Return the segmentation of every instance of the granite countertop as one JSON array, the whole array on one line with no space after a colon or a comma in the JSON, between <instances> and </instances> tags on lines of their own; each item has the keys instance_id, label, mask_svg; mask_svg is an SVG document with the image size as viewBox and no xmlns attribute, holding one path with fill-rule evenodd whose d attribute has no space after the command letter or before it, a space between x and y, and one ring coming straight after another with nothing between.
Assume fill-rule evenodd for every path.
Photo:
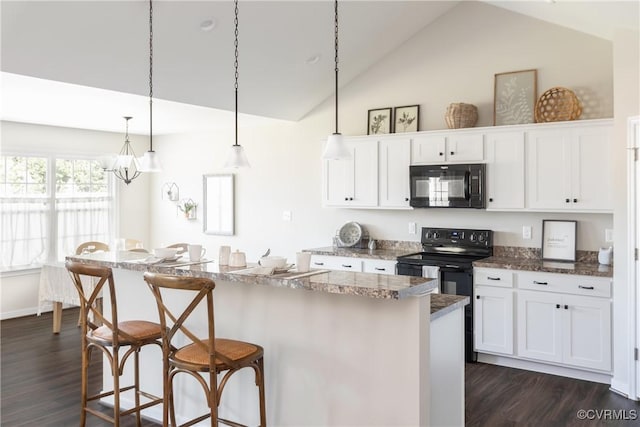
<instances>
[{"instance_id":1,"label":"granite countertop","mask_svg":"<svg viewBox=\"0 0 640 427\"><path fill-rule=\"evenodd\" d=\"M320 248L304 249L303 252L309 252L315 255L319 255L338 256L363 258L389 260L396 260L398 256L419 252L421 250L399 249L388 249L384 248L371 250L367 249L345 248L322 247Z\"/></svg>"},{"instance_id":2,"label":"granite countertop","mask_svg":"<svg viewBox=\"0 0 640 427\"><path fill-rule=\"evenodd\" d=\"M296 289L305 289L310 291L361 296L379 299L401 299L409 297L425 295L436 287L438 281L428 278L339 271L313 270L307 273L290 272L270 275L254 274L246 267L238 268L219 266L217 262L206 259L199 263L181 262L150 264L143 262L150 254L123 251L70 256L66 259L87 264L145 272L146 271L195 277L206 277L210 279ZM257 267L257 264L249 264L249 267Z\"/></svg>"},{"instance_id":3,"label":"granite countertop","mask_svg":"<svg viewBox=\"0 0 640 427\"><path fill-rule=\"evenodd\" d=\"M544 261L539 258L535 259L500 257L495 256L472 262L474 267L494 268L543 272L568 274L579 275L603 277L613 278L613 267L587 262L578 262L572 263L548 261Z\"/></svg>"},{"instance_id":4,"label":"granite countertop","mask_svg":"<svg viewBox=\"0 0 640 427\"><path fill-rule=\"evenodd\" d=\"M442 294L437 294L431 294L431 321L443 316L446 314L463 307L470 303L470 296Z\"/></svg>"}]
</instances>

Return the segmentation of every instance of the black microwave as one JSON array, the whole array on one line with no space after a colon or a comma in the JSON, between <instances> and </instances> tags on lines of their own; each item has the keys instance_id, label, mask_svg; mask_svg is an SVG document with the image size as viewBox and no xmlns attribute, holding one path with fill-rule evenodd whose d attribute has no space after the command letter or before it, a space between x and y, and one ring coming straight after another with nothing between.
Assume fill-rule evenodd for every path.
<instances>
[{"instance_id":1,"label":"black microwave","mask_svg":"<svg viewBox=\"0 0 640 427\"><path fill-rule=\"evenodd\" d=\"M410 206L418 208L474 208L481 209L485 208L485 164L448 164L446 165L428 165L410 166Z\"/></svg>"}]
</instances>

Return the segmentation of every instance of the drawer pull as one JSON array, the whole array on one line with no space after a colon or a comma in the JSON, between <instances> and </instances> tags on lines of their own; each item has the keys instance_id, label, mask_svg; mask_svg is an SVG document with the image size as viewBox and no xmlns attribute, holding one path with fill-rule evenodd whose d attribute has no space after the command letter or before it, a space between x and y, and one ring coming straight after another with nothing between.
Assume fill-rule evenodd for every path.
<instances>
[{"instance_id":1,"label":"drawer pull","mask_svg":"<svg viewBox=\"0 0 640 427\"><path fill-rule=\"evenodd\" d=\"M381 268L375 267L375 270L380 271L386 271L386 268Z\"/></svg>"},{"instance_id":2,"label":"drawer pull","mask_svg":"<svg viewBox=\"0 0 640 427\"><path fill-rule=\"evenodd\" d=\"M480 299L480 295L476 295L476 299Z\"/></svg>"},{"instance_id":3,"label":"drawer pull","mask_svg":"<svg viewBox=\"0 0 640 427\"><path fill-rule=\"evenodd\" d=\"M342 267L347 268L352 268L352 265L348 265L342 264Z\"/></svg>"},{"instance_id":4,"label":"drawer pull","mask_svg":"<svg viewBox=\"0 0 640 427\"><path fill-rule=\"evenodd\" d=\"M535 281L534 279L533 283L535 284L542 285L548 285L548 282L543 282Z\"/></svg>"},{"instance_id":5,"label":"drawer pull","mask_svg":"<svg viewBox=\"0 0 640 427\"><path fill-rule=\"evenodd\" d=\"M322 262L314 262L314 265L322 266L325 264Z\"/></svg>"},{"instance_id":6,"label":"drawer pull","mask_svg":"<svg viewBox=\"0 0 640 427\"><path fill-rule=\"evenodd\" d=\"M496 281L498 281L502 279L498 277L493 277L487 276L488 281L489 280Z\"/></svg>"},{"instance_id":7,"label":"drawer pull","mask_svg":"<svg viewBox=\"0 0 640 427\"><path fill-rule=\"evenodd\" d=\"M587 286L579 285L578 287L581 289L589 290L593 290L595 288L592 286Z\"/></svg>"},{"instance_id":8,"label":"drawer pull","mask_svg":"<svg viewBox=\"0 0 640 427\"><path fill-rule=\"evenodd\" d=\"M560 309L560 304L556 304L556 308L559 309Z\"/></svg>"}]
</instances>

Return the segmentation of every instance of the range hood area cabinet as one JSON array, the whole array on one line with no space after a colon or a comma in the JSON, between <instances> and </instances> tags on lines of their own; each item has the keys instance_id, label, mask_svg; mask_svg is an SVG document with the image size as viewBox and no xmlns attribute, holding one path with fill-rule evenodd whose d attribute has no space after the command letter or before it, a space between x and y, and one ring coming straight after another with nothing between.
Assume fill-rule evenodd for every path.
<instances>
[{"instance_id":1,"label":"range hood area cabinet","mask_svg":"<svg viewBox=\"0 0 640 427\"><path fill-rule=\"evenodd\" d=\"M338 207L379 209L410 209L409 202L409 182L410 140L405 137L394 136L382 138L378 135L363 137L345 137L345 141L351 153L351 158L346 160L323 160L323 205L327 207Z\"/></svg>"}]
</instances>

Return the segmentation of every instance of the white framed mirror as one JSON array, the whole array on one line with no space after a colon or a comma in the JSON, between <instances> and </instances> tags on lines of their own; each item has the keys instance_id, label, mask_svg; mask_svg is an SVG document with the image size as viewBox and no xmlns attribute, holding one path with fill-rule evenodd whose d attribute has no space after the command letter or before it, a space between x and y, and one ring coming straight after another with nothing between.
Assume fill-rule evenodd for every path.
<instances>
[{"instance_id":1,"label":"white framed mirror","mask_svg":"<svg viewBox=\"0 0 640 427\"><path fill-rule=\"evenodd\" d=\"M204 193L203 202L203 230L205 234L222 235L234 235L234 174L209 174L203 176L203 189Z\"/></svg>"}]
</instances>

